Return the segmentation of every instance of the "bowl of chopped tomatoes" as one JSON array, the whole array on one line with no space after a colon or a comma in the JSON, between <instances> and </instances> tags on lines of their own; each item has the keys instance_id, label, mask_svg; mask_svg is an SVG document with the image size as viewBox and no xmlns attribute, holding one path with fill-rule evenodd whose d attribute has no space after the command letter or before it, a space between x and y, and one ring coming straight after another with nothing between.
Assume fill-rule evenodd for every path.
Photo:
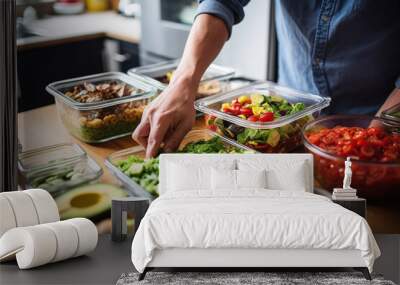
<instances>
[{"instance_id":1,"label":"bowl of chopped tomatoes","mask_svg":"<svg viewBox=\"0 0 400 285\"><path fill-rule=\"evenodd\" d=\"M317 184L327 190L342 186L344 175L344 162L348 156L352 161L352 187L358 189L358 196L369 199L373 201L384 200L394 197L400 197L400 136L399 129L385 120L375 117L352 115L337 115L321 118L307 124L303 131L303 141L306 148L314 157L314 173Z\"/></svg>"}]
</instances>

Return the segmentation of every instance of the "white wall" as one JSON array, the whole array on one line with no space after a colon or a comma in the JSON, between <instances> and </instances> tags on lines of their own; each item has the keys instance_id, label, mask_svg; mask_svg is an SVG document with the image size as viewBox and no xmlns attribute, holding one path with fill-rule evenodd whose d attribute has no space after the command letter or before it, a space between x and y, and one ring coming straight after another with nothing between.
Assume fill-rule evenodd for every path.
<instances>
[{"instance_id":1,"label":"white wall","mask_svg":"<svg viewBox=\"0 0 400 285\"><path fill-rule=\"evenodd\" d=\"M271 0L252 0L245 8L245 19L239 24L234 26L231 38L226 44L221 53L217 58L216 63L235 68L240 74L257 79L267 79L268 49L269 45L270 17Z\"/></svg>"}]
</instances>

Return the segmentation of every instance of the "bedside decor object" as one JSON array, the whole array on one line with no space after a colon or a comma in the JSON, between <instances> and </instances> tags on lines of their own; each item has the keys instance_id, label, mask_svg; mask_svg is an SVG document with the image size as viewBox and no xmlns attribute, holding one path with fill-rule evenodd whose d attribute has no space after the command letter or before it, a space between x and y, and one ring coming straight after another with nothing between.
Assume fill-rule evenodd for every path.
<instances>
[{"instance_id":1,"label":"bedside decor object","mask_svg":"<svg viewBox=\"0 0 400 285\"><path fill-rule=\"evenodd\" d=\"M62 260L83 255L95 249L98 239L98 233L96 227L90 220L82 218L77 218L69 220L32 226L15 228L7 231L0 239L0 261L12 260L15 256L20 269L27 269Z\"/></svg>"},{"instance_id":2,"label":"bedside decor object","mask_svg":"<svg viewBox=\"0 0 400 285\"><path fill-rule=\"evenodd\" d=\"M357 199L357 190L351 187L352 174L352 170L351 167L352 163L349 156L346 160L344 163L345 163L343 186L342 188L334 188L334 190L332 195L332 199L337 200L350 200Z\"/></svg>"},{"instance_id":3,"label":"bedside decor object","mask_svg":"<svg viewBox=\"0 0 400 285\"><path fill-rule=\"evenodd\" d=\"M51 196L47 191L40 189L29 189L31 190L6 192L0 193L0 211L1 215L0 232L0 237L9 230L16 227L31 226L44 223L55 222L60 221L57 205Z\"/></svg>"},{"instance_id":4,"label":"bedside decor object","mask_svg":"<svg viewBox=\"0 0 400 285\"><path fill-rule=\"evenodd\" d=\"M136 233L139 226L140 222L145 214L149 206L150 201L148 198L140 197L128 197L124 198L112 198L112 208L111 212L112 224L112 241L121 241L125 240L128 234L127 224L128 214L129 212L133 215L135 223L134 233Z\"/></svg>"}]
</instances>

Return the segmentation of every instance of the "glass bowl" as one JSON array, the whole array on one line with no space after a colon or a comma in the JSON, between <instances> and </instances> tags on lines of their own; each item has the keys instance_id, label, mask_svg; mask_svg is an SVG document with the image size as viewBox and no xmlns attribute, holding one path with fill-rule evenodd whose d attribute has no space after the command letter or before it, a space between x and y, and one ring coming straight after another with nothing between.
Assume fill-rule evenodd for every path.
<instances>
[{"instance_id":1,"label":"glass bowl","mask_svg":"<svg viewBox=\"0 0 400 285\"><path fill-rule=\"evenodd\" d=\"M167 61L153 64L139 67L128 70L128 75L138 80L142 80L147 83L157 88L158 92L160 93L166 88L170 81L173 73L179 65L180 59ZM211 64L207 69L204 74L199 85L198 92L196 98L201 98L225 92L229 90L229 82L226 80L230 78L236 73L234 69L213 64Z\"/></svg>"},{"instance_id":2,"label":"glass bowl","mask_svg":"<svg viewBox=\"0 0 400 285\"><path fill-rule=\"evenodd\" d=\"M100 143L121 137L129 135L135 130L141 119L144 109L156 94L156 90L151 86L141 81L119 72L107 72L88 76L60 81L49 84L46 89L50 94L54 96L58 113L64 125L71 134L83 142L92 143ZM89 91L105 95L101 98L94 97L83 100L88 97ZM118 87L122 94L118 90L118 97L114 98L117 93L114 88Z\"/></svg>"},{"instance_id":3,"label":"glass bowl","mask_svg":"<svg viewBox=\"0 0 400 285\"><path fill-rule=\"evenodd\" d=\"M301 92L270 82L267 81L263 82L256 82L244 87L235 90L201 99L195 101L195 109L204 113L205 123L210 130L218 132L219 134L240 144L245 145L257 151L265 153L284 153L293 151L302 144L302 130L306 123L313 120L318 117L321 111L330 104L330 98L320 96ZM261 94L265 96L273 96L277 95L288 102L293 104L298 103L304 104L304 109L293 114L288 114L269 122L253 122L235 115L231 115L222 111L221 108L226 102L232 102L232 100L236 100L244 95L249 96L253 94Z\"/></svg>"},{"instance_id":4,"label":"glass bowl","mask_svg":"<svg viewBox=\"0 0 400 285\"><path fill-rule=\"evenodd\" d=\"M331 191L335 188L341 188L344 176L344 162L346 157L340 156L336 153L330 152L322 148L311 142L308 136L321 130L327 128L333 128L337 126L366 128L373 127L381 129L387 134L400 135L397 130L393 125L382 119L374 117L354 115L336 115L321 118L307 124L303 131L303 140L305 148L314 155L314 172L316 183L321 187L327 190ZM361 157L352 157L352 180L351 187L357 189L358 196L369 199L367 201L388 201L394 197L400 197L400 160L396 160L391 162L373 161ZM326 135L320 138L324 140L330 139ZM374 147L374 151L379 150Z\"/></svg>"}]
</instances>

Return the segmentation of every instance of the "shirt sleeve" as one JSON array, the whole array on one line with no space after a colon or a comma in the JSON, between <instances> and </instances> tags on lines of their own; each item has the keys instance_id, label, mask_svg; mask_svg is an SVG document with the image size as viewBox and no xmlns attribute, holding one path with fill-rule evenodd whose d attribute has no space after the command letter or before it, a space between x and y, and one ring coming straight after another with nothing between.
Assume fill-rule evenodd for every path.
<instances>
[{"instance_id":1,"label":"shirt sleeve","mask_svg":"<svg viewBox=\"0 0 400 285\"><path fill-rule=\"evenodd\" d=\"M247 5L250 0L199 0L199 6L196 13L196 17L201 14L208 14L213 15L223 20L227 28L229 33L229 38L232 30L232 26L242 21L244 17L244 6Z\"/></svg>"},{"instance_id":2,"label":"shirt sleeve","mask_svg":"<svg viewBox=\"0 0 400 285\"><path fill-rule=\"evenodd\" d=\"M400 76L399 76L396 81L395 84L396 88L400 89Z\"/></svg>"}]
</instances>

